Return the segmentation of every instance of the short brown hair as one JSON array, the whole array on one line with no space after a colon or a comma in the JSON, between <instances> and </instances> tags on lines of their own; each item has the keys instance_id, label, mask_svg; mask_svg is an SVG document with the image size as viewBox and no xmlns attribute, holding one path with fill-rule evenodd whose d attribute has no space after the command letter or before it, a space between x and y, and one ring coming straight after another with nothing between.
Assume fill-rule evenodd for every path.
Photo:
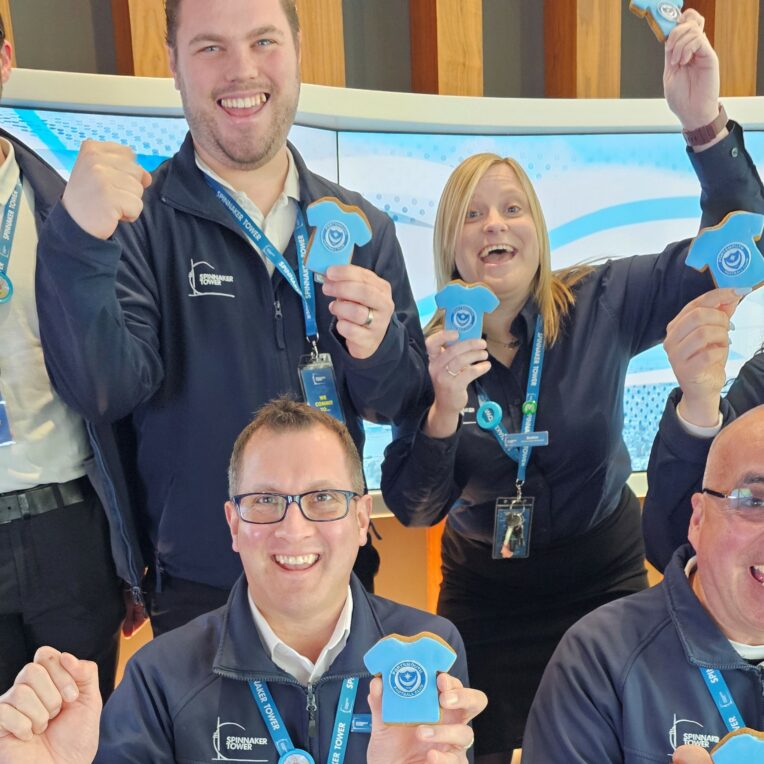
<instances>
[{"instance_id":1,"label":"short brown hair","mask_svg":"<svg viewBox=\"0 0 764 764\"><path fill-rule=\"evenodd\" d=\"M168 46L174 50L176 49L178 17L181 3L181 0L165 0L166 32L166 41ZM296 6L296 0L280 0L281 5L288 21L293 38L296 46L298 44L300 29L300 24Z\"/></svg>"},{"instance_id":2,"label":"short brown hair","mask_svg":"<svg viewBox=\"0 0 764 764\"><path fill-rule=\"evenodd\" d=\"M234 445L228 469L229 495L233 496L237 493L242 456L247 445L257 432L264 429L274 433L278 433L309 430L315 427L323 427L336 435L345 453L353 490L360 494L365 493L365 487L362 464L358 451L346 426L330 415L306 404L287 397L280 397L267 403L258 410L255 417L238 436Z\"/></svg>"}]
</instances>

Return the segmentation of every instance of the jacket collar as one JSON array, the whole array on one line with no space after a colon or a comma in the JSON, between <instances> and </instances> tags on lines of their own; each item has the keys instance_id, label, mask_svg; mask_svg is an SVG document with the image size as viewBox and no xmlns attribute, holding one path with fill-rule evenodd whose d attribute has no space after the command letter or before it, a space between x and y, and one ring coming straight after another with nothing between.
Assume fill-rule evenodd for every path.
<instances>
[{"instance_id":1,"label":"jacket collar","mask_svg":"<svg viewBox=\"0 0 764 764\"><path fill-rule=\"evenodd\" d=\"M238 227L224 207L216 199L214 193L205 180L202 173L196 164L193 140L189 131L179 150L164 167L164 178L160 180L158 192L163 202L184 211L215 221L238 232ZM301 205L303 207L323 195L324 191L317 177L310 172L300 154L292 144L288 143L299 176ZM159 177L163 174L160 168Z\"/></svg>"},{"instance_id":2,"label":"jacket collar","mask_svg":"<svg viewBox=\"0 0 764 764\"><path fill-rule=\"evenodd\" d=\"M673 622L689 662L703 668L756 670L737 653L698 599L692 589L685 572L685 566L694 553L690 545L686 544L676 551L666 569L663 584L669 614Z\"/></svg>"},{"instance_id":3,"label":"jacket collar","mask_svg":"<svg viewBox=\"0 0 764 764\"><path fill-rule=\"evenodd\" d=\"M0 129L0 136L6 139L13 145L16 159L23 177L28 180L34 192L36 216L40 224L46 220L52 208L59 200L65 187L65 182L52 167L5 130Z\"/></svg>"},{"instance_id":4,"label":"jacket collar","mask_svg":"<svg viewBox=\"0 0 764 764\"><path fill-rule=\"evenodd\" d=\"M243 681L258 680L297 681L272 662L260 640L248 603L246 577L242 575L234 586L224 611L223 627L213 666L213 672L222 676ZM353 612L349 637L346 646L329 667L324 676L369 676L362 657L385 633L371 605L369 596L356 576L352 574L350 584L353 600Z\"/></svg>"}]
</instances>

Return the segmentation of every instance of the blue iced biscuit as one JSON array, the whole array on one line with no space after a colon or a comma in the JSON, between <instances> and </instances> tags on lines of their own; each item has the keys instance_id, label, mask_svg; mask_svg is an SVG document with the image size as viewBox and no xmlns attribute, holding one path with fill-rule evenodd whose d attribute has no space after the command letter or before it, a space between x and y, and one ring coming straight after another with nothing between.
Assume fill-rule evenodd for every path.
<instances>
[{"instance_id":1,"label":"blue iced biscuit","mask_svg":"<svg viewBox=\"0 0 764 764\"><path fill-rule=\"evenodd\" d=\"M324 275L329 266L349 264L352 257L354 246L363 246L371 240L372 232L368 219L359 207L348 205L333 197L322 197L309 205L307 209L307 219L309 224L315 228L311 235L306 254L306 263L308 270Z\"/></svg>"},{"instance_id":2,"label":"blue iced biscuit","mask_svg":"<svg viewBox=\"0 0 764 764\"><path fill-rule=\"evenodd\" d=\"M715 746L711 754L714 764L760 764L764 764L764 735L760 732L747 728L743 728L727 735Z\"/></svg>"},{"instance_id":3,"label":"blue iced biscuit","mask_svg":"<svg viewBox=\"0 0 764 764\"><path fill-rule=\"evenodd\" d=\"M659 41L665 42L672 29L677 25L683 6L683 0L631 0L629 7L631 11L642 18L646 18L651 28Z\"/></svg>"},{"instance_id":4,"label":"blue iced biscuit","mask_svg":"<svg viewBox=\"0 0 764 764\"><path fill-rule=\"evenodd\" d=\"M445 311L444 325L446 330L455 330L459 332L459 340L476 339L482 337L483 314L492 312L499 304L499 300L487 286L481 283L468 284L461 280L455 280L450 282L434 296L437 306Z\"/></svg>"},{"instance_id":5,"label":"blue iced biscuit","mask_svg":"<svg viewBox=\"0 0 764 764\"><path fill-rule=\"evenodd\" d=\"M764 258L755 243L760 239L764 225L764 214L737 211L730 213L716 226L702 230L691 246L685 263L700 271L709 269L717 287L754 288L764 283Z\"/></svg>"},{"instance_id":6,"label":"blue iced biscuit","mask_svg":"<svg viewBox=\"0 0 764 764\"><path fill-rule=\"evenodd\" d=\"M441 713L438 697L437 673L449 671L456 658L456 653L441 637L429 632L422 632L412 637L391 634L377 642L364 656L364 662L370 673L381 676L383 681L382 708L382 717L385 724L433 724L439 722Z\"/></svg>"}]
</instances>

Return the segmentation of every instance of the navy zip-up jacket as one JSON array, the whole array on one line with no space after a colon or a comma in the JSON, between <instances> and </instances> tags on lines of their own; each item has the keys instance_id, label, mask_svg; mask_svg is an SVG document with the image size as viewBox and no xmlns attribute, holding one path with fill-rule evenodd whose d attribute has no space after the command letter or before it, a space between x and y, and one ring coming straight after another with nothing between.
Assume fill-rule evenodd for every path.
<instances>
[{"instance_id":1,"label":"navy zip-up jacket","mask_svg":"<svg viewBox=\"0 0 764 764\"><path fill-rule=\"evenodd\" d=\"M295 746L311 753L317 764L327 762L340 690L344 679L354 676L361 677L353 714L370 714L367 702L369 675L362 656L382 637L392 633L411 636L421 631L435 632L453 647L458 657L449 673L468 685L466 662L462 640L453 624L442 618L368 594L355 576L351 577L353 612L348 642L321 679L306 688L270 660L262 645L249 606L246 581L243 575L233 587L228 604L152 641L129 661L125 676L106 705L102 718L99 751L94 764L207 764L211 761L234 760L276 764L280 758L249 689L248 680L265 681ZM365 764L369 737L368 732L350 732L344 764ZM314 735L308 734L313 720Z\"/></svg>"},{"instance_id":2,"label":"navy zip-up jacket","mask_svg":"<svg viewBox=\"0 0 764 764\"><path fill-rule=\"evenodd\" d=\"M706 460L713 439L697 437L688 433L679 422L676 411L683 391L676 387L669 396L652 449L647 472L648 488L643 508L642 523L647 558L658 570L663 571L676 548L687 542L687 533L692 512L691 497L701 489ZM725 397L719 401L724 427L748 410L764 403L764 353L759 352L744 364Z\"/></svg>"},{"instance_id":3,"label":"navy zip-up jacket","mask_svg":"<svg viewBox=\"0 0 764 764\"><path fill-rule=\"evenodd\" d=\"M533 704L523 739L523 764L667 764L674 749L683 744L696 744L710 750L728 732L699 671L700 667L720 669L746 725L759 730L764 729L764 685L761 668L750 665L734 649L692 591L684 569L694 551L686 544L672 558L663 581L658 586L605 605L584 617L567 632L548 665Z\"/></svg>"},{"instance_id":4,"label":"navy zip-up jacket","mask_svg":"<svg viewBox=\"0 0 764 764\"><path fill-rule=\"evenodd\" d=\"M117 468L109 471L103 452L99 447L96 428L86 420L85 424L94 455L84 465L88 476L109 518L111 548L118 574L126 581L130 581L135 585L134 594L138 595L138 579L129 575L129 570L137 570L143 564L139 558L131 568L129 548L135 549L137 537L130 516L121 518L108 511L117 485L126 490L123 476L112 455L111 464ZM13 145L16 159L23 177L33 188L35 203L35 221L38 237L42 232L44 225L61 196L65 187L65 182L52 167L7 132L0 129L0 135ZM47 355L50 349L43 340L44 358L50 374ZM38 315L40 310L38 294Z\"/></svg>"},{"instance_id":5,"label":"navy zip-up jacket","mask_svg":"<svg viewBox=\"0 0 764 764\"><path fill-rule=\"evenodd\" d=\"M103 450L115 446L110 424L120 422L119 449L130 487L130 496L115 491L113 512L121 518L129 515L129 499L137 510L144 551L158 572L219 587L230 587L241 571L221 509L227 496L226 465L236 436L263 403L285 392L303 398L297 369L301 357L308 353L301 299L277 271L271 279L262 260L206 182L195 163L192 139L188 136L178 153L155 172L152 185L145 191L143 215L133 224L122 224L108 242L90 236L76 225L61 204L54 209L40 237L37 283L41 333L52 381L65 402L98 426ZM371 242L355 251L353 263L371 269L391 284L396 309L387 333L375 354L364 361L352 358L334 329L327 298L316 290L320 350L332 353L340 399L350 432L360 452L363 446L362 418L392 421L429 390L420 324L392 221L361 197L311 173L291 146L299 173L301 206L326 195L363 209L374 231ZM128 538L126 547L132 558L128 581L140 580L138 551ZM294 269L297 259L293 240L284 254Z\"/></svg>"}]
</instances>

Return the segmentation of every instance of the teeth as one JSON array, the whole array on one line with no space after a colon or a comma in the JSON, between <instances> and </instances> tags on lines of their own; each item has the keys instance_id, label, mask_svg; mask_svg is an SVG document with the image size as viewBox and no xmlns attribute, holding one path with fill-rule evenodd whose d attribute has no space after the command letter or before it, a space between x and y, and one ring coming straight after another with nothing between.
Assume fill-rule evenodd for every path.
<instances>
[{"instance_id":1,"label":"teeth","mask_svg":"<svg viewBox=\"0 0 764 764\"><path fill-rule=\"evenodd\" d=\"M504 244L499 244L495 245L491 245L483 248L479 255L482 259L494 253L508 253L513 254L517 251L514 248Z\"/></svg>"},{"instance_id":2,"label":"teeth","mask_svg":"<svg viewBox=\"0 0 764 764\"><path fill-rule=\"evenodd\" d=\"M265 103L266 97L264 93L261 93L254 96L250 96L245 98L221 98L221 105L225 108L234 108L239 109L254 108Z\"/></svg>"},{"instance_id":3,"label":"teeth","mask_svg":"<svg viewBox=\"0 0 764 764\"><path fill-rule=\"evenodd\" d=\"M278 564L289 566L308 566L314 564L318 558L318 554L307 554L305 555L288 556L286 555L275 555L274 558Z\"/></svg>"}]
</instances>

